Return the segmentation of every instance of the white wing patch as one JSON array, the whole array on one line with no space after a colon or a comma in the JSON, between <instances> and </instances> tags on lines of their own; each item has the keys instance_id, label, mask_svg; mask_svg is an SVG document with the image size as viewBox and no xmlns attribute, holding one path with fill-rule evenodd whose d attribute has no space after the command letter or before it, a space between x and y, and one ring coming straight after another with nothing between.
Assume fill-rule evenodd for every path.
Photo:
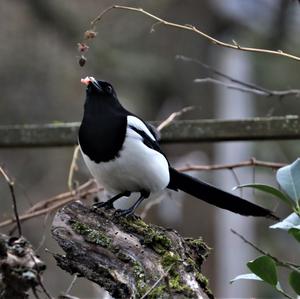
<instances>
[{"instance_id":1,"label":"white wing patch","mask_svg":"<svg viewBox=\"0 0 300 299\"><path fill-rule=\"evenodd\" d=\"M156 139L147 127L141 120L134 116L130 115L131 116L127 116L127 122L128 126L130 126L134 127L139 130L144 131L152 140L156 141Z\"/></svg>"}]
</instances>

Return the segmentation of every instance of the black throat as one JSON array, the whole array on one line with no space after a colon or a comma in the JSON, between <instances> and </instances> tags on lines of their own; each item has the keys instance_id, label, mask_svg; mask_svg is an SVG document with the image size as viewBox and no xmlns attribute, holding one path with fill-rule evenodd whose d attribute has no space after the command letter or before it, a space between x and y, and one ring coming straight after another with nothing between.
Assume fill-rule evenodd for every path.
<instances>
[{"instance_id":1,"label":"black throat","mask_svg":"<svg viewBox=\"0 0 300 299\"><path fill-rule=\"evenodd\" d=\"M97 163L103 162L107 162L116 158L122 148L125 139L127 126L127 117L130 113L125 109L123 108L116 97L108 97L100 98L96 95L90 95L87 93L86 101L84 107L84 113L82 122L79 131L79 141L82 151L93 161Z\"/></svg>"}]
</instances>

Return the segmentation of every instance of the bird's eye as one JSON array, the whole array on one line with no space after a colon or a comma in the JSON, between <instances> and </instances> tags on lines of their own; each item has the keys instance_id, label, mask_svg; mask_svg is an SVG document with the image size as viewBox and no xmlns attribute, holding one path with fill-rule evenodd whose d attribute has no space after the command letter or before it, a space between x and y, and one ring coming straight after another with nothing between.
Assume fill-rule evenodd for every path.
<instances>
[{"instance_id":1,"label":"bird's eye","mask_svg":"<svg viewBox=\"0 0 300 299\"><path fill-rule=\"evenodd\" d=\"M113 90L111 86L109 84L106 88L106 91L110 94L111 94Z\"/></svg>"}]
</instances>

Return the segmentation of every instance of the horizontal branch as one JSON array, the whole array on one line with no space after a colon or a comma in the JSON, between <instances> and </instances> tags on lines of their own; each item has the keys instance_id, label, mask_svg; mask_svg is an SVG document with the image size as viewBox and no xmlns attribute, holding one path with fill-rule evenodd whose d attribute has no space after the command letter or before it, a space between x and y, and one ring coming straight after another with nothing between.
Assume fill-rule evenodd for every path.
<instances>
[{"instance_id":1,"label":"horizontal branch","mask_svg":"<svg viewBox=\"0 0 300 299\"><path fill-rule=\"evenodd\" d=\"M253 93L254 94L267 97L276 97L283 98L289 96L299 97L300 93L300 89L275 90L268 89L264 87L260 86L256 84L240 80L218 70L213 67L202 62L197 59L188 57L181 55L177 55L176 58L185 62L190 62L195 63L205 69L212 74L228 80L235 84L230 84L227 82L210 78L195 79L194 82L197 83L211 83L224 86L230 89L234 89L243 92Z\"/></svg>"},{"instance_id":2,"label":"horizontal branch","mask_svg":"<svg viewBox=\"0 0 300 299\"><path fill-rule=\"evenodd\" d=\"M51 213L55 211L63 206L76 200L77 200L80 196L81 200L87 199L91 196L95 196L99 192L103 191L103 188L96 186L95 180L89 180L76 188L76 190L69 191L44 200L39 201L19 216L20 222ZM285 163L271 162L258 160L254 157L248 160L232 163L225 164L203 165L192 164L192 165L187 164L187 165L176 169L181 172L196 171L203 171L222 170L226 169L228 170L232 170L236 168L247 167L261 167L273 169L277 169L282 167L286 165ZM16 223L16 218L10 218L0 222L0 228L6 227ZM146 213L145 212L150 206L147 206L144 210L142 214ZM153 205L154 201L151 201L151 207Z\"/></svg>"},{"instance_id":3,"label":"horizontal branch","mask_svg":"<svg viewBox=\"0 0 300 299\"><path fill-rule=\"evenodd\" d=\"M264 96L269 97L274 96L282 98L288 96L292 96L299 97L300 93L300 89L279 90L272 90L266 91L255 88L251 88L237 85L237 84L233 84L216 79L208 77L204 78L198 78L193 81L196 83L211 83L216 85L220 85L229 89L237 90L237 91L249 93L261 96ZM240 82L239 84L242 85Z\"/></svg>"},{"instance_id":4,"label":"horizontal branch","mask_svg":"<svg viewBox=\"0 0 300 299\"><path fill-rule=\"evenodd\" d=\"M300 118L297 116L285 116L283 117L260 117L235 120L216 120L212 119L206 120L175 120L161 130L161 143L208 142L229 141L246 140L244 141L263 140L273 140L296 139L300 139ZM22 125L0 126L0 147L39 147L62 146L74 146L77 142L77 134L79 126L77 121L72 123L65 123L34 125ZM159 122L152 122L153 125L157 126Z\"/></svg>"},{"instance_id":5,"label":"horizontal branch","mask_svg":"<svg viewBox=\"0 0 300 299\"><path fill-rule=\"evenodd\" d=\"M237 168L253 166L254 167L262 167L274 169L278 169L282 167L288 165L284 163L271 162L256 160L255 158L251 158L251 159L244 161L233 163L224 164L204 165L189 165L182 167L176 169L181 172L196 171L203 171L218 170L222 170L226 169L231 170Z\"/></svg>"}]
</instances>

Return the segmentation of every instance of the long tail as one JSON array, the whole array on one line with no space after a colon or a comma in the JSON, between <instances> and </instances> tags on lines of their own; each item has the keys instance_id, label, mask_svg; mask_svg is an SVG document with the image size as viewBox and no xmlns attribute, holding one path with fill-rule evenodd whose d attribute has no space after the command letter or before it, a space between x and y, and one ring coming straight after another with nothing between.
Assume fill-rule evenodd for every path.
<instances>
[{"instance_id":1,"label":"long tail","mask_svg":"<svg viewBox=\"0 0 300 299\"><path fill-rule=\"evenodd\" d=\"M279 218L272 214L271 210L266 209L247 201L239 197L216 188L202 181L196 179L188 175L179 172L172 168L170 168L170 183L168 188L176 190L178 189L183 191L191 195L208 203L226 210L246 216L257 216L270 218L278 220Z\"/></svg>"}]
</instances>

